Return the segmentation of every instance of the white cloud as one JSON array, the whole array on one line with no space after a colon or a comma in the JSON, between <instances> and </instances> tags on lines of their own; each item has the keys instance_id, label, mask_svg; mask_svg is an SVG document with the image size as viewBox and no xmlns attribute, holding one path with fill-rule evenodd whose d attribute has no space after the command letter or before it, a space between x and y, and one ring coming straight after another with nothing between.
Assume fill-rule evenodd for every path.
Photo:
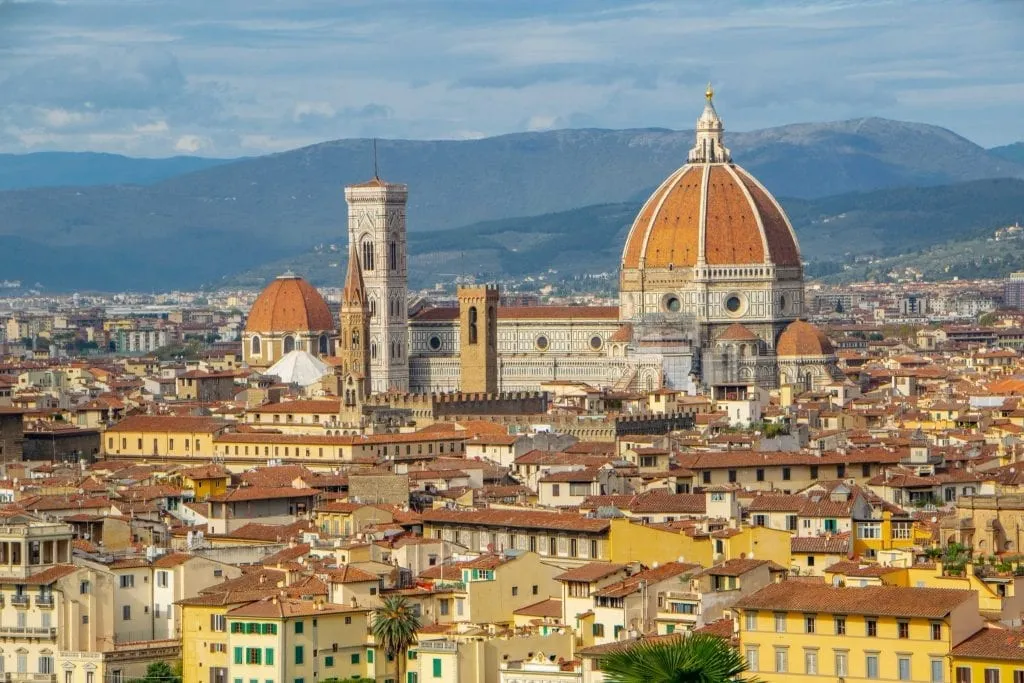
<instances>
[{"instance_id":1,"label":"white cloud","mask_svg":"<svg viewBox=\"0 0 1024 683\"><path fill-rule=\"evenodd\" d=\"M47 127L58 128L81 124L91 120L93 117L88 113L84 112L72 111L61 108L43 109L41 112L41 118L43 122Z\"/></svg>"},{"instance_id":2,"label":"white cloud","mask_svg":"<svg viewBox=\"0 0 1024 683\"><path fill-rule=\"evenodd\" d=\"M322 101L305 101L296 103L293 109L292 117L294 121L298 122L308 117L316 117L331 118L336 115L336 110L330 103Z\"/></svg>"},{"instance_id":3,"label":"white cloud","mask_svg":"<svg viewBox=\"0 0 1024 683\"><path fill-rule=\"evenodd\" d=\"M132 128L136 133L145 134L157 134L166 133L170 130L168 123L164 120L161 120L143 124L137 124Z\"/></svg>"},{"instance_id":4,"label":"white cloud","mask_svg":"<svg viewBox=\"0 0 1024 683\"><path fill-rule=\"evenodd\" d=\"M526 127L527 130L532 132L539 131L549 130L555 127L559 117L546 115L534 115L527 120Z\"/></svg>"},{"instance_id":5,"label":"white cloud","mask_svg":"<svg viewBox=\"0 0 1024 683\"><path fill-rule=\"evenodd\" d=\"M176 151L191 154L195 154L209 145L209 140L201 136L192 134L187 134L179 137L176 141L174 147Z\"/></svg>"}]
</instances>

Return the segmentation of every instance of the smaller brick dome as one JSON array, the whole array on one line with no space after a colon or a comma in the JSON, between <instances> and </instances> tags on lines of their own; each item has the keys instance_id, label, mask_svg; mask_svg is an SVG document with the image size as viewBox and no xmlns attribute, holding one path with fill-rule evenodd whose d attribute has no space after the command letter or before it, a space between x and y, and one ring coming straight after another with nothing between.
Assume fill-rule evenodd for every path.
<instances>
[{"instance_id":1,"label":"smaller brick dome","mask_svg":"<svg viewBox=\"0 0 1024 683\"><path fill-rule=\"evenodd\" d=\"M245 332L260 333L321 331L332 330L336 326L327 304L316 288L300 277L290 274L285 274L272 281L256 299L249 313L245 328Z\"/></svg>"},{"instance_id":2,"label":"smaller brick dome","mask_svg":"<svg viewBox=\"0 0 1024 683\"><path fill-rule=\"evenodd\" d=\"M805 321L796 320L787 326L779 337L776 347L777 357L826 356L831 356L835 354L834 348L825 333L816 326Z\"/></svg>"},{"instance_id":3,"label":"smaller brick dome","mask_svg":"<svg viewBox=\"0 0 1024 683\"><path fill-rule=\"evenodd\" d=\"M743 341L759 341L759 337L748 328L740 323L732 323L716 340L722 342L734 341L738 342Z\"/></svg>"}]
</instances>

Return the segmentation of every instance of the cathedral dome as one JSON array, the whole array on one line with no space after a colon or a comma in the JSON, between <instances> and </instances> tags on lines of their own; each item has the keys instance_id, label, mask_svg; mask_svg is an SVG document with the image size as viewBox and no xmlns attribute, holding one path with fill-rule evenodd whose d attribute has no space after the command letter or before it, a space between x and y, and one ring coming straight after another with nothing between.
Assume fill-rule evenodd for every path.
<instances>
[{"instance_id":1,"label":"cathedral dome","mask_svg":"<svg viewBox=\"0 0 1024 683\"><path fill-rule=\"evenodd\" d=\"M263 333L319 331L334 330L334 321L326 302L317 290L303 278L290 274L285 274L277 278L266 287L253 304L246 323L245 331Z\"/></svg>"},{"instance_id":2,"label":"cathedral dome","mask_svg":"<svg viewBox=\"0 0 1024 683\"><path fill-rule=\"evenodd\" d=\"M780 335L776 347L776 356L781 357L822 356L831 356L835 354L834 348L830 341L823 331L813 324L798 320L789 324Z\"/></svg>"},{"instance_id":3,"label":"cathedral dome","mask_svg":"<svg viewBox=\"0 0 1024 683\"><path fill-rule=\"evenodd\" d=\"M688 163L671 174L646 201L633 224L626 241L621 264L623 269L672 269L699 265L767 265L799 267L801 262L796 238L788 219L778 202L752 175L732 162L729 150L723 146L723 125L712 104L712 92L709 87L705 109L697 123L695 146L689 154Z\"/></svg>"}]
</instances>

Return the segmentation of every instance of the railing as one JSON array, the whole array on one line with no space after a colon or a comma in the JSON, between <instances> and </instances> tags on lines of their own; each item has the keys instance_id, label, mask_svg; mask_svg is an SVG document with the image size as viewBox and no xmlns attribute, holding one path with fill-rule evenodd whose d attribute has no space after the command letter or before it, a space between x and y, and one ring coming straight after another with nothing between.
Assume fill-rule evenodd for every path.
<instances>
[{"instance_id":1,"label":"railing","mask_svg":"<svg viewBox=\"0 0 1024 683\"><path fill-rule=\"evenodd\" d=\"M28 607L29 605L30 599L28 595L20 594L16 594L11 596L11 604L17 607Z\"/></svg>"},{"instance_id":2,"label":"railing","mask_svg":"<svg viewBox=\"0 0 1024 683\"><path fill-rule=\"evenodd\" d=\"M38 595L35 600L36 606L42 608L53 608L54 604L54 599L52 595Z\"/></svg>"},{"instance_id":3,"label":"railing","mask_svg":"<svg viewBox=\"0 0 1024 683\"><path fill-rule=\"evenodd\" d=\"M56 682L57 678L56 673L49 674L43 673L31 673L7 672L0 675L3 681L13 683L47 683Z\"/></svg>"},{"instance_id":4,"label":"railing","mask_svg":"<svg viewBox=\"0 0 1024 683\"><path fill-rule=\"evenodd\" d=\"M102 661L104 654L101 652L72 651L61 651L58 659L69 660Z\"/></svg>"},{"instance_id":5,"label":"railing","mask_svg":"<svg viewBox=\"0 0 1024 683\"><path fill-rule=\"evenodd\" d=\"M44 637L52 639L56 639L57 631L56 627L39 627L17 626L0 626L0 635L12 635L27 636Z\"/></svg>"},{"instance_id":6,"label":"railing","mask_svg":"<svg viewBox=\"0 0 1024 683\"><path fill-rule=\"evenodd\" d=\"M444 640L438 639L440 640L430 640L420 641L415 645L415 649L427 651L446 651L450 652L457 651L458 647L458 643L456 641Z\"/></svg>"}]
</instances>

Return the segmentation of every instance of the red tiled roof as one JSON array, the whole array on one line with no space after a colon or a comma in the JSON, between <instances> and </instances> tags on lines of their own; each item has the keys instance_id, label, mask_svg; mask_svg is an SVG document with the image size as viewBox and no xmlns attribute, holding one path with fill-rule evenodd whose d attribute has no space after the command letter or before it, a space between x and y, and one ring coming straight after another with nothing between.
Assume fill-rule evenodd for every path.
<instances>
[{"instance_id":1,"label":"red tiled roof","mask_svg":"<svg viewBox=\"0 0 1024 683\"><path fill-rule=\"evenodd\" d=\"M891 586L871 586L854 588L784 581L766 586L755 593L739 600L736 606L740 609L854 614L903 617L943 618L958 606L969 600L978 600L976 591L933 588L911 588Z\"/></svg>"}]
</instances>

